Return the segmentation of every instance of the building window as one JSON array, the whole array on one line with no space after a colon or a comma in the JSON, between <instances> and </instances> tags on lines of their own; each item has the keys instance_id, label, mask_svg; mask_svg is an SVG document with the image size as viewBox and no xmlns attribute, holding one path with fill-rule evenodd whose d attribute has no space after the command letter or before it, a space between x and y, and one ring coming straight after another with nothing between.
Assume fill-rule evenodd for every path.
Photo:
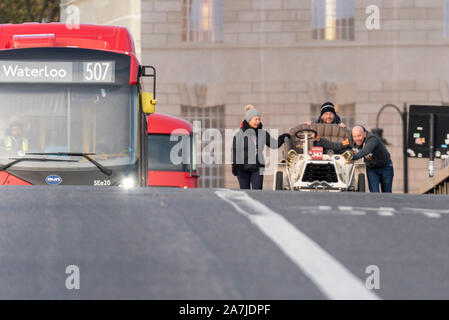
<instances>
[{"instance_id":1,"label":"building window","mask_svg":"<svg viewBox=\"0 0 449 320\"><path fill-rule=\"evenodd\" d=\"M206 107L186 106L181 106L182 117L192 123L195 121L200 121L202 132L208 129L212 128L220 130L223 138L224 136L225 105L221 105L219 106ZM221 163L208 165L200 163L197 167L197 171L200 176L198 183L198 187L203 188L224 188L224 165L223 167L224 156L222 155ZM205 145L204 144L200 147L204 149Z\"/></svg>"},{"instance_id":2,"label":"building window","mask_svg":"<svg viewBox=\"0 0 449 320\"><path fill-rule=\"evenodd\" d=\"M313 39L322 40L354 40L354 0L313 0L312 13L312 19Z\"/></svg>"},{"instance_id":3,"label":"building window","mask_svg":"<svg viewBox=\"0 0 449 320\"><path fill-rule=\"evenodd\" d=\"M337 104L333 104L335 105L335 109L337 113L340 117L342 122L349 128L352 128L355 124L355 103L348 103L346 104L339 105ZM318 119L320 114L321 106L322 105L317 104L312 104L311 107L312 122Z\"/></svg>"},{"instance_id":4,"label":"building window","mask_svg":"<svg viewBox=\"0 0 449 320\"><path fill-rule=\"evenodd\" d=\"M223 41L223 0L182 0L182 40L189 42L219 42Z\"/></svg>"}]
</instances>

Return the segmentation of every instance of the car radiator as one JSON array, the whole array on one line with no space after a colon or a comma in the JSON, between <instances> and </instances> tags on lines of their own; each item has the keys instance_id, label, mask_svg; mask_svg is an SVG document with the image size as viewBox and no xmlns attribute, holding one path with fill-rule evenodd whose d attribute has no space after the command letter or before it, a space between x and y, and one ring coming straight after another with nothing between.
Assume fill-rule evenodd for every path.
<instances>
[{"instance_id":1,"label":"car radiator","mask_svg":"<svg viewBox=\"0 0 449 320\"><path fill-rule=\"evenodd\" d=\"M303 176L302 181L303 182L325 181L329 183L335 183L339 181L337 175L334 164L329 163L307 163Z\"/></svg>"}]
</instances>

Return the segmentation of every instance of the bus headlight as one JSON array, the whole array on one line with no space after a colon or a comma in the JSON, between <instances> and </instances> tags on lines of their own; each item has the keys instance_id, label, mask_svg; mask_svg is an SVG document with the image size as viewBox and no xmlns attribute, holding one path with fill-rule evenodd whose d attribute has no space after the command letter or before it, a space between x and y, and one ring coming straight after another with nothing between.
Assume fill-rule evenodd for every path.
<instances>
[{"instance_id":1,"label":"bus headlight","mask_svg":"<svg viewBox=\"0 0 449 320\"><path fill-rule=\"evenodd\" d=\"M121 187L122 187L126 189L132 188L136 186L136 182L134 178L130 177L126 177L122 180Z\"/></svg>"}]
</instances>

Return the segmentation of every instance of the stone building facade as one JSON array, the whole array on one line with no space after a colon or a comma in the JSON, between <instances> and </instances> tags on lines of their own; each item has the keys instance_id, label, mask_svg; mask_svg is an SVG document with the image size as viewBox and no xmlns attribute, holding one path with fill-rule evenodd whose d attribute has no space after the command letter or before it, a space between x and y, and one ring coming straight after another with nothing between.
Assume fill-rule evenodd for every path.
<instances>
[{"instance_id":1,"label":"stone building facade","mask_svg":"<svg viewBox=\"0 0 449 320\"><path fill-rule=\"evenodd\" d=\"M140 58L141 52L141 0L62 0L60 2L61 21L69 22L73 23L77 21L81 23L107 25L114 25L127 27L133 35L135 41L137 54ZM78 17L69 17L69 16L78 14ZM76 6L76 10L72 9Z\"/></svg>"},{"instance_id":2,"label":"stone building facade","mask_svg":"<svg viewBox=\"0 0 449 320\"><path fill-rule=\"evenodd\" d=\"M404 104L444 105L449 103L449 42L445 12L448 8L447 0L140 0L140 46L142 50L142 62L156 67L158 71L158 111L184 117L190 120L202 119L204 128L237 129L242 121L244 105L252 104L261 110L264 127L277 130L281 133L298 124L317 117L318 106L329 99L338 105L344 121L351 125L359 122L369 129L374 128L377 113L384 104L391 103L402 109ZM401 192L403 188L402 128L400 115L394 109L386 109L379 119L388 143L395 167L394 192ZM228 165L216 167L205 172L204 179L210 181L203 186L239 187ZM409 190L414 191L428 176L428 159L409 159ZM271 188L273 176L265 176L265 188ZM230 147L228 140L225 150ZM442 165L437 161L436 168Z\"/></svg>"}]
</instances>

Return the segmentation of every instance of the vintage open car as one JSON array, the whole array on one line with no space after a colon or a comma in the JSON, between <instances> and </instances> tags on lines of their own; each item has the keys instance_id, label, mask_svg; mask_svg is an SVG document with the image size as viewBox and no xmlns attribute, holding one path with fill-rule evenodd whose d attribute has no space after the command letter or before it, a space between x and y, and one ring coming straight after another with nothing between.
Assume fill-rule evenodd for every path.
<instances>
[{"instance_id":1,"label":"vintage open car","mask_svg":"<svg viewBox=\"0 0 449 320\"><path fill-rule=\"evenodd\" d=\"M277 166L273 186L274 190L328 191L338 192L341 191L348 191L365 192L366 188L366 167L362 160L352 161L352 151L325 149L313 140L316 134L330 141L337 142L341 142L350 137L350 132L346 129L334 124L302 124L291 129L290 132L291 138L284 145L283 158Z\"/></svg>"}]
</instances>

